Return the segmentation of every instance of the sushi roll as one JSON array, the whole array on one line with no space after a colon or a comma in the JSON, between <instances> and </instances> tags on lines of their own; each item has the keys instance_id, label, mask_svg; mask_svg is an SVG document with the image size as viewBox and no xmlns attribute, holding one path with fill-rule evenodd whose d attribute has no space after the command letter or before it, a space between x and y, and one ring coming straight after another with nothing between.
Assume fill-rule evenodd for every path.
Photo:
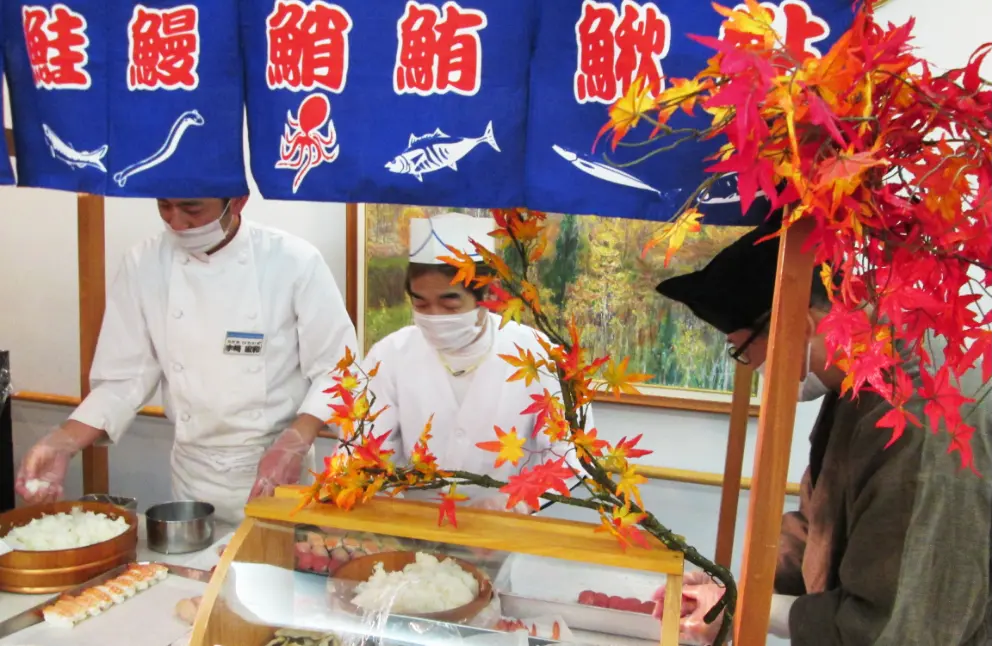
<instances>
[{"instance_id":1,"label":"sushi roll","mask_svg":"<svg viewBox=\"0 0 994 646\"><path fill-rule=\"evenodd\" d=\"M54 605L54 609L58 610L65 616L71 619L73 624L81 622L89 616L89 610L76 598L66 598L59 601Z\"/></svg>"},{"instance_id":2,"label":"sushi roll","mask_svg":"<svg viewBox=\"0 0 994 646\"><path fill-rule=\"evenodd\" d=\"M144 564L142 565L132 566L131 574L139 576L143 580L147 582L149 586L156 584L164 578L168 571L164 566L159 566L152 564ZM157 568L163 569L161 578Z\"/></svg>"},{"instance_id":3,"label":"sushi roll","mask_svg":"<svg viewBox=\"0 0 994 646\"><path fill-rule=\"evenodd\" d=\"M126 600L128 596L125 589L112 581L109 581L104 584L97 587L99 590L111 597L114 603L119 604Z\"/></svg>"},{"instance_id":4,"label":"sushi roll","mask_svg":"<svg viewBox=\"0 0 994 646\"><path fill-rule=\"evenodd\" d=\"M139 580L128 572L119 576L112 580L112 582L124 589L127 597L132 597L139 589Z\"/></svg>"},{"instance_id":5,"label":"sushi roll","mask_svg":"<svg viewBox=\"0 0 994 646\"><path fill-rule=\"evenodd\" d=\"M110 608L114 603L113 599L108 595L95 588L90 588L79 595L78 599L87 605L88 612L91 616L95 616Z\"/></svg>"}]
</instances>

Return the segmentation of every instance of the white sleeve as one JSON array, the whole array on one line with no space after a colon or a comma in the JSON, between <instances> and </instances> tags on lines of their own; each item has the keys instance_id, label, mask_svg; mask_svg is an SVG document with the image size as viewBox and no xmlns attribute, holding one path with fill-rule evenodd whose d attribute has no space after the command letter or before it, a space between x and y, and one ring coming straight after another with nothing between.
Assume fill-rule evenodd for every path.
<instances>
[{"instance_id":1,"label":"white sleeve","mask_svg":"<svg viewBox=\"0 0 994 646\"><path fill-rule=\"evenodd\" d=\"M350 319L340 292L332 274L320 254L315 253L315 257L310 264L310 270L297 285L294 298L301 370L311 383L307 394L298 410L298 414L309 414L323 421L329 418L330 396L324 392L335 384L330 373L344 356L347 346L355 354L358 346L354 326Z\"/></svg>"},{"instance_id":2,"label":"white sleeve","mask_svg":"<svg viewBox=\"0 0 994 646\"><path fill-rule=\"evenodd\" d=\"M74 420L105 431L111 441L117 442L133 421L138 411L152 395L163 373L151 343L145 318L140 305L140 287L136 269L130 257L126 257L109 291L98 341L90 373L91 392L69 417Z\"/></svg>"},{"instance_id":3,"label":"white sleeve","mask_svg":"<svg viewBox=\"0 0 994 646\"><path fill-rule=\"evenodd\" d=\"M799 597L778 594L774 594L772 600L771 611L768 630L768 634L783 639L790 639L789 618L791 608L794 602Z\"/></svg>"}]
</instances>

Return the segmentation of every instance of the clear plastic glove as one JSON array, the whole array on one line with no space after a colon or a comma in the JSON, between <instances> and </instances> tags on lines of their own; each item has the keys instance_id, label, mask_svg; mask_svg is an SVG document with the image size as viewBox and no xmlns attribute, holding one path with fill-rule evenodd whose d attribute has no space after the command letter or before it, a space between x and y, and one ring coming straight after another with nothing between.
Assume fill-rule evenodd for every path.
<instances>
[{"instance_id":1,"label":"clear plastic glove","mask_svg":"<svg viewBox=\"0 0 994 646\"><path fill-rule=\"evenodd\" d=\"M285 429L263 456L259 463L256 480L250 492L249 500L262 496L272 496L277 486L298 483L303 461L312 445L293 427Z\"/></svg>"},{"instance_id":2,"label":"clear plastic glove","mask_svg":"<svg viewBox=\"0 0 994 646\"><path fill-rule=\"evenodd\" d=\"M69 464L74 455L85 447L80 441L62 428L57 428L44 437L31 448L22 460L15 481L15 490L29 505L60 500L63 495L63 486Z\"/></svg>"},{"instance_id":3,"label":"clear plastic glove","mask_svg":"<svg viewBox=\"0 0 994 646\"><path fill-rule=\"evenodd\" d=\"M704 621L705 616L715 606L725 593L724 587L712 581L708 575L702 572L692 572L684 575L681 605L681 615L679 637L680 643L697 646L712 646L721 622L717 619L709 624ZM657 605L653 616L660 617L665 600L665 588L661 588L652 596Z\"/></svg>"},{"instance_id":4,"label":"clear plastic glove","mask_svg":"<svg viewBox=\"0 0 994 646\"><path fill-rule=\"evenodd\" d=\"M528 514L533 511L528 505L523 502L518 503L510 509L507 507L509 500L509 495L502 493L483 497L473 502L472 506L478 509L494 511L501 511L522 514Z\"/></svg>"}]
</instances>

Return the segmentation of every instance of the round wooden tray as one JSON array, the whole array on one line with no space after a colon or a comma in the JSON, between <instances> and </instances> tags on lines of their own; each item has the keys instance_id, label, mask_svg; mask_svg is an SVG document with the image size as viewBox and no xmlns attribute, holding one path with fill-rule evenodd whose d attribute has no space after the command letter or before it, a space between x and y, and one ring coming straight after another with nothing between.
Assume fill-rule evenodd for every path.
<instances>
[{"instance_id":1,"label":"round wooden tray","mask_svg":"<svg viewBox=\"0 0 994 646\"><path fill-rule=\"evenodd\" d=\"M493 594L492 582L483 572L473 565L465 561L440 554L433 554L439 560L451 560L475 577L479 587L478 595L472 602L448 611L421 614L409 613L408 616L451 623L463 624L472 620L490 604ZM339 568L332 579L358 582L367 581L372 574L377 563L382 563L386 572L399 571L416 560L416 553L412 551L396 551L369 555L353 559ZM345 604L354 608L350 602Z\"/></svg>"},{"instance_id":2,"label":"round wooden tray","mask_svg":"<svg viewBox=\"0 0 994 646\"><path fill-rule=\"evenodd\" d=\"M77 507L87 511L104 514L110 518L126 518L130 529L111 540L81 548L51 551L13 551L0 557L0 591L30 594L45 594L63 591L83 583L115 567L136 560L138 521L134 513L108 503L63 501L19 508L0 515L0 537L4 536L13 528L25 525L33 519L49 514L66 513Z\"/></svg>"}]
</instances>

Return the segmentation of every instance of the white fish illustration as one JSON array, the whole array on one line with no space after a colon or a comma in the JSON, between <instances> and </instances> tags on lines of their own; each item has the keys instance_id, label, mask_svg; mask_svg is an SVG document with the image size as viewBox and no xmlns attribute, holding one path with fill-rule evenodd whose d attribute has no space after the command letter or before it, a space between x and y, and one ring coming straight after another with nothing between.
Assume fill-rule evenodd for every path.
<instances>
[{"instance_id":1,"label":"white fish illustration","mask_svg":"<svg viewBox=\"0 0 994 646\"><path fill-rule=\"evenodd\" d=\"M48 125L42 124L43 133L51 153L54 158L61 161L74 168L80 169L88 166L105 173L107 172L103 160L108 151L108 144L91 151L78 151L69 143L63 141Z\"/></svg>"},{"instance_id":2,"label":"white fish illustration","mask_svg":"<svg viewBox=\"0 0 994 646\"><path fill-rule=\"evenodd\" d=\"M202 126L206 121L197 110L190 110L181 114L174 123L169 132L164 143L154 154L133 164L114 174L113 179L120 187L124 187L129 177L154 167L169 159L175 152L184 133L190 126Z\"/></svg>"},{"instance_id":3,"label":"white fish illustration","mask_svg":"<svg viewBox=\"0 0 994 646\"><path fill-rule=\"evenodd\" d=\"M741 198L738 192L738 186L737 173L731 172L720 176L711 186L708 190L699 195L697 201L699 205L713 205L739 203ZM764 194L760 188L756 193L756 198L762 197Z\"/></svg>"},{"instance_id":4,"label":"white fish illustration","mask_svg":"<svg viewBox=\"0 0 994 646\"><path fill-rule=\"evenodd\" d=\"M411 134L407 148L404 152L385 164L385 168L394 173L411 174L420 182L423 174L431 172L447 167L457 171L457 163L477 146L486 141L496 152L501 152L494 137L491 120L480 138L462 138L450 137L437 128L434 132L418 137Z\"/></svg>"},{"instance_id":5,"label":"white fish illustration","mask_svg":"<svg viewBox=\"0 0 994 646\"><path fill-rule=\"evenodd\" d=\"M599 179L621 185L648 191L661 195L659 190L643 182L634 176L620 169L609 165L580 158L578 154L556 145L551 146L554 151L581 171Z\"/></svg>"}]
</instances>

